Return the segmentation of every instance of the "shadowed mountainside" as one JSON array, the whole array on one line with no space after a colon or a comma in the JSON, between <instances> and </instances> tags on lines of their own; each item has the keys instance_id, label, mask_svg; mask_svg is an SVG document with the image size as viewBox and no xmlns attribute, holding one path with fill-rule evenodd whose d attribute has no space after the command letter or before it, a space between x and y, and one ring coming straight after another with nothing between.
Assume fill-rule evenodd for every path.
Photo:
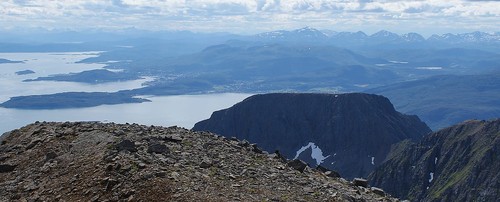
<instances>
[{"instance_id":1,"label":"shadowed mountainside","mask_svg":"<svg viewBox=\"0 0 500 202\"><path fill-rule=\"evenodd\" d=\"M372 185L381 187L390 193L402 198L406 198L415 201L497 201L500 196L500 172L500 119L488 121L468 121L439 131L426 136L421 142L413 143L406 141L394 146L386 162L379 166L369 177Z\"/></svg>"},{"instance_id":2,"label":"shadowed mountainside","mask_svg":"<svg viewBox=\"0 0 500 202\"><path fill-rule=\"evenodd\" d=\"M312 166L317 165L339 171L343 177L351 178L367 176L386 156L390 149L391 144L407 139L418 140L431 130L415 116L404 115L394 110L393 106L387 98L375 95L354 93L352 94L269 94L257 95L250 97L228 109L214 112L210 119L198 122L192 130L209 131L229 137L233 136L257 143L268 151L278 150L288 158L300 157Z\"/></svg>"}]
</instances>

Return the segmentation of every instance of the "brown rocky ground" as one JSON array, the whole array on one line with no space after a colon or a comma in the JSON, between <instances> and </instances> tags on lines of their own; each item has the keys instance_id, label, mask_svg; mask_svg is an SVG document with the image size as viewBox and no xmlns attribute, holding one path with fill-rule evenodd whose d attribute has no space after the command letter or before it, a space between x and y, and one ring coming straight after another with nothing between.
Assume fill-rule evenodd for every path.
<instances>
[{"instance_id":1,"label":"brown rocky ground","mask_svg":"<svg viewBox=\"0 0 500 202\"><path fill-rule=\"evenodd\" d=\"M194 132L183 128L146 126L134 124L122 124L91 122L60 123L38 122L5 134L0 139L0 201L398 201L375 188L366 188L340 178L328 177L334 175L306 167L300 172L300 162L287 164L279 155L263 152L255 145L205 132Z\"/></svg>"}]
</instances>

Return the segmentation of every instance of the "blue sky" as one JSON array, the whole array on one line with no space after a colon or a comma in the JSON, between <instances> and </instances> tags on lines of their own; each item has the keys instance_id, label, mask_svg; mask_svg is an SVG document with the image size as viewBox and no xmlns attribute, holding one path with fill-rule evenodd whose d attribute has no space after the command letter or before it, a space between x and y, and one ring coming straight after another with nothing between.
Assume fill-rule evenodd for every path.
<instances>
[{"instance_id":1,"label":"blue sky","mask_svg":"<svg viewBox=\"0 0 500 202\"><path fill-rule=\"evenodd\" d=\"M339 0L1 0L0 5L0 29L9 30L19 30L36 28L64 30L80 30L93 29L114 30L134 27L138 29L153 30L188 30L202 32L227 32L248 34L281 29L293 29L308 26L320 29L328 29L338 31L364 31L368 33L372 33L383 29L399 33L416 32L426 35L433 33L454 33L474 31L499 32L500 26L500 1L427 0L415 1L391 0L378 1L364 0L353 1Z\"/></svg>"}]
</instances>

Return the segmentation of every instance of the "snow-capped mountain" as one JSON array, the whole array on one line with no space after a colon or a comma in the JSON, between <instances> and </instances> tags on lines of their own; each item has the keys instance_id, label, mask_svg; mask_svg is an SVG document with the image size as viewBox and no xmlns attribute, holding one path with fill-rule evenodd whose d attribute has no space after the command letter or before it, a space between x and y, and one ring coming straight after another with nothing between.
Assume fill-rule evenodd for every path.
<instances>
[{"instance_id":1,"label":"snow-capped mountain","mask_svg":"<svg viewBox=\"0 0 500 202\"><path fill-rule=\"evenodd\" d=\"M409 33L401 35L401 38L406 41L411 42L421 42L427 40L424 37L417 33Z\"/></svg>"},{"instance_id":2,"label":"snow-capped mountain","mask_svg":"<svg viewBox=\"0 0 500 202\"><path fill-rule=\"evenodd\" d=\"M256 35L257 38L267 40L319 40L323 40L328 39L328 35L316 29L309 27L305 27L300 29L289 31L281 30L269 32L262 33Z\"/></svg>"},{"instance_id":3,"label":"snow-capped mountain","mask_svg":"<svg viewBox=\"0 0 500 202\"><path fill-rule=\"evenodd\" d=\"M379 40L397 40L401 39L401 35L400 37L399 35L385 30L382 30L378 32L371 35L370 34L370 39Z\"/></svg>"},{"instance_id":4,"label":"snow-capped mountain","mask_svg":"<svg viewBox=\"0 0 500 202\"><path fill-rule=\"evenodd\" d=\"M497 33L489 33L476 31L476 32L457 34L453 34L449 33L440 35L433 35L426 40L431 41L436 41L452 43L467 43L467 42L471 43L478 42L496 42L496 43L500 42L500 35L497 31Z\"/></svg>"},{"instance_id":5,"label":"snow-capped mountain","mask_svg":"<svg viewBox=\"0 0 500 202\"><path fill-rule=\"evenodd\" d=\"M475 43L500 43L500 33L498 32L493 33L479 32L479 31L468 33L454 34L450 33L438 35L436 34L431 36L426 39L422 35L413 32L400 35L389 31L383 30L380 31L368 36L368 35L361 31L355 32L338 32L330 30L325 30L321 31L310 27L306 27L290 31L282 30L267 32L255 35L256 40L269 40L294 41L307 40L304 42L311 41L321 41L344 45L360 43L374 44L387 43L397 43L432 42L431 44L438 42L448 44Z\"/></svg>"}]
</instances>

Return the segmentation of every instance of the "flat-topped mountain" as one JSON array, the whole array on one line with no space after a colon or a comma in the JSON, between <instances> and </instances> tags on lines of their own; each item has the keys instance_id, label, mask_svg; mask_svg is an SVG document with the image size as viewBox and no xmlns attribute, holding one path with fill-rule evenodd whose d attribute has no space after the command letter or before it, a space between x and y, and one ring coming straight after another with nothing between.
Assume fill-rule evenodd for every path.
<instances>
[{"instance_id":1,"label":"flat-topped mountain","mask_svg":"<svg viewBox=\"0 0 500 202\"><path fill-rule=\"evenodd\" d=\"M438 131L427 136L418 143L403 142L394 147L389 156L387 161L378 167L374 173L370 175L372 185L381 187L394 195L414 201L498 201L500 195L500 119L488 121L469 121Z\"/></svg>"},{"instance_id":2,"label":"flat-topped mountain","mask_svg":"<svg viewBox=\"0 0 500 202\"><path fill-rule=\"evenodd\" d=\"M131 124L122 124L90 122L67 123L54 123L38 122L0 136L0 201L398 201L386 195L380 189L361 187L340 178L328 177L328 173L307 168L301 161L293 161L286 164L279 155L262 152L256 145L203 132L196 132L176 127L160 127Z\"/></svg>"},{"instance_id":3,"label":"flat-topped mountain","mask_svg":"<svg viewBox=\"0 0 500 202\"><path fill-rule=\"evenodd\" d=\"M417 116L404 115L396 111L388 99L381 96L357 93L349 94L283 94L278 93L252 96L228 109L214 112L210 119L198 122L192 130L209 131L229 137L235 137L257 143L264 149L271 152L277 150L290 159L298 158L306 161L312 166L320 165L324 167L338 171L343 177L350 178L367 176L378 165L386 158L392 144L407 139L418 140L431 131Z\"/></svg>"}]
</instances>

